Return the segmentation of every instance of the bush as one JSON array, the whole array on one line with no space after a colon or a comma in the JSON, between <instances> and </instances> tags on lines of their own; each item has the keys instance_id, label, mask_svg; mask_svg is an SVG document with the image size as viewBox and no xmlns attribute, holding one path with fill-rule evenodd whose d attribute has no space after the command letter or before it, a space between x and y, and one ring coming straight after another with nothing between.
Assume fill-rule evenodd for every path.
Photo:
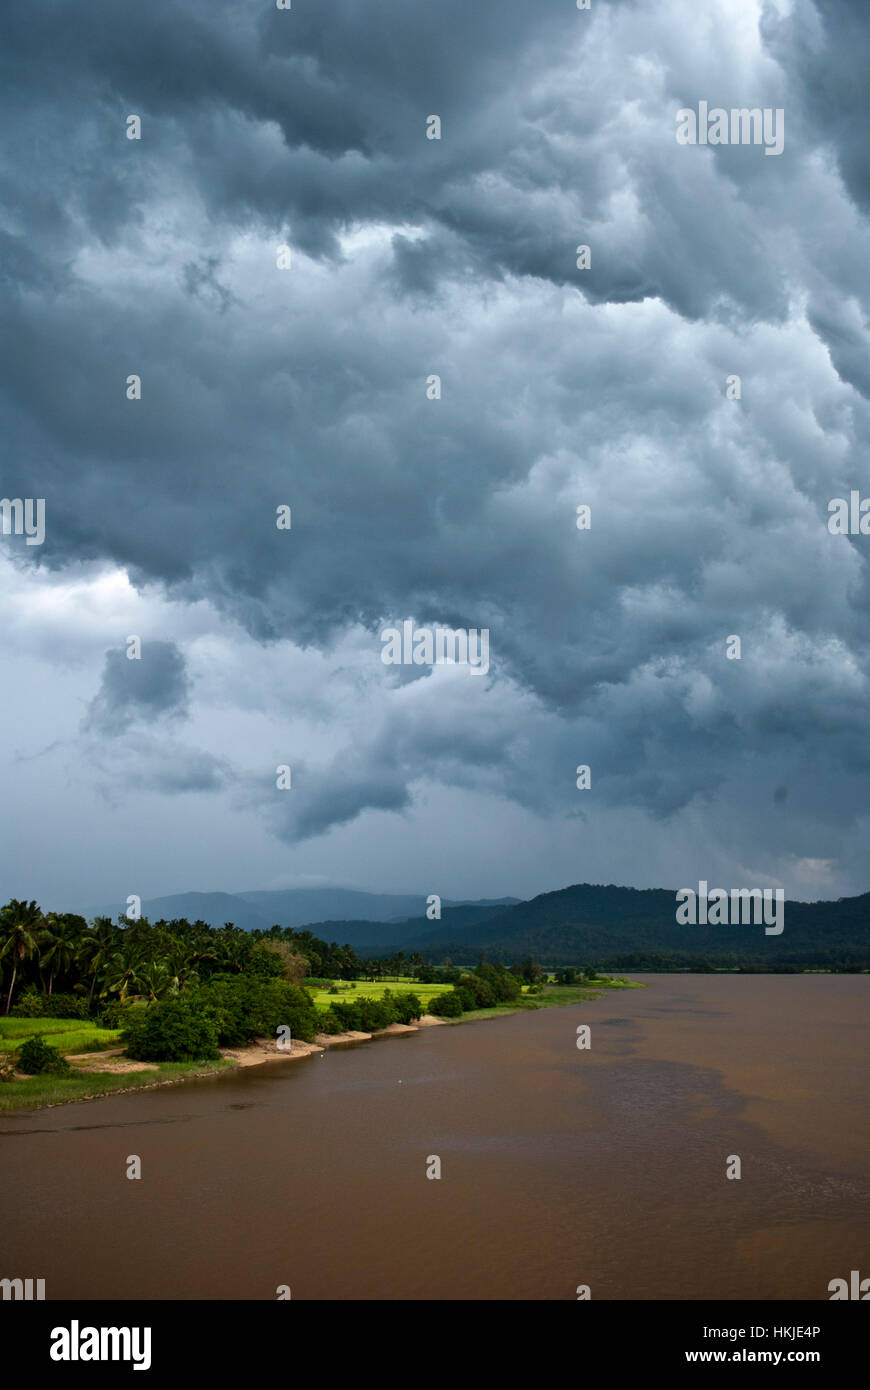
<instances>
[{"instance_id":1,"label":"bush","mask_svg":"<svg viewBox=\"0 0 870 1390\"><path fill-rule=\"evenodd\" d=\"M30 1017L65 1018L86 1020L90 1017L87 998L81 995L60 993L49 996L44 995L29 986L20 996L10 1012L15 1017Z\"/></svg>"},{"instance_id":2,"label":"bush","mask_svg":"<svg viewBox=\"0 0 870 1390\"><path fill-rule=\"evenodd\" d=\"M99 1022L101 1026L109 1028L116 1028L120 1027L124 1010L120 1000L114 999L105 1003L101 1009L99 1016Z\"/></svg>"},{"instance_id":3,"label":"bush","mask_svg":"<svg viewBox=\"0 0 870 1390\"><path fill-rule=\"evenodd\" d=\"M494 1003L510 1003L520 998L522 991L522 981L515 975L499 966L483 963L472 972L472 978L484 982L492 992Z\"/></svg>"},{"instance_id":4,"label":"bush","mask_svg":"<svg viewBox=\"0 0 870 1390\"><path fill-rule=\"evenodd\" d=\"M214 1021L188 997L177 996L154 1003L143 1012L137 1011L128 1015L122 1036L128 1056L137 1060L150 1061L188 1061L204 1059L214 1060L218 1058L218 1033Z\"/></svg>"},{"instance_id":5,"label":"bush","mask_svg":"<svg viewBox=\"0 0 870 1390\"><path fill-rule=\"evenodd\" d=\"M371 1033L388 1026L397 1019L397 1011L389 992L385 992L383 999L379 1000L366 997L331 1004L328 1013L340 1026L336 1029L327 1031L359 1031Z\"/></svg>"},{"instance_id":6,"label":"bush","mask_svg":"<svg viewBox=\"0 0 870 1390\"><path fill-rule=\"evenodd\" d=\"M275 1037L279 1026L289 1026L293 1038L311 1042L319 1028L317 1011L309 993L280 979L263 979L240 975L216 977L193 991L189 998L211 1017L217 1030L219 1044L226 1046L239 1046L258 1036Z\"/></svg>"},{"instance_id":7,"label":"bush","mask_svg":"<svg viewBox=\"0 0 870 1390\"><path fill-rule=\"evenodd\" d=\"M69 1065L56 1049L47 1043L38 1035L26 1040L20 1048L17 1059L17 1070L30 1074L53 1073L64 1073L69 1071Z\"/></svg>"},{"instance_id":8,"label":"bush","mask_svg":"<svg viewBox=\"0 0 870 1390\"><path fill-rule=\"evenodd\" d=\"M483 1009L492 1007L496 1001L496 994L488 980L476 973L471 973L462 977L457 988L464 994L471 997L474 1002L465 1007Z\"/></svg>"},{"instance_id":9,"label":"bush","mask_svg":"<svg viewBox=\"0 0 870 1390\"><path fill-rule=\"evenodd\" d=\"M412 992L393 994L392 999L395 1021L407 1025L421 1016L423 1011L422 1004L418 996Z\"/></svg>"},{"instance_id":10,"label":"bush","mask_svg":"<svg viewBox=\"0 0 870 1390\"><path fill-rule=\"evenodd\" d=\"M247 967L249 972L261 978L283 978L283 962L279 953L261 944L253 950L250 956Z\"/></svg>"},{"instance_id":11,"label":"bush","mask_svg":"<svg viewBox=\"0 0 870 1390\"><path fill-rule=\"evenodd\" d=\"M45 997L31 986L20 993L16 1003L12 1006L11 1015L17 1017L28 1017L39 1018L45 1016Z\"/></svg>"},{"instance_id":12,"label":"bush","mask_svg":"<svg viewBox=\"0 0 870 1390\"><path fill-rule=\"evenodd\" d=\"M462 1000L458 991L454 990L435 997L430 1001L429 1010L434 1016L453 1018L462 1016L463 1011Z\"/></svg>"}]
</instances>

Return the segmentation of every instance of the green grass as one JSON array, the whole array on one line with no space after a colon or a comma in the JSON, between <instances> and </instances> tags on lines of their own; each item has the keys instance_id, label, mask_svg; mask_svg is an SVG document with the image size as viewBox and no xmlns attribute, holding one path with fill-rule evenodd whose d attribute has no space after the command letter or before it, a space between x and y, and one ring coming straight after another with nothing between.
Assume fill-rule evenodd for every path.
<instances>
[{"instance_id":1,"label":"green grass","mask_svg":"<svg viewBox=\"0 0 870 1390\"><path fill-rule=\"evenodd\" d=\"M332 1003L346 1002L361 998L382 998L385 990L391 993L404 993L411 992L417 995L425 1009L431 999L450 990L453 986L442 984L422 984L410 978L399 978L373 982L360 980L355 982L356 989L349 988L350 982L340 982L341 986L339 994L330 994L327 989L321 988L311 992L317 1009L325 1013Z\"/></svg>"},{"instance_id":2,"label":"green grass","mask_svg":"<svg viewBox=\"0 0 870 1390\"><path fill-rule=\"evenodd\" d=\"M556 1007L598 999L606 990L644 987L640 982L613 979L588 982L570 986L545 985L540 994L527 995L525 985L523 996L520 1000L493 1008L473 1010L465 1013L458 1019L445 1021L459 1022L490 1018L539 1007ZM340 1002L362 997L381 998L385 990L391 992L413 992L419 997L425 1010L433 997L450 991L454 986L447 984L422 984L409 977L375 982L357 981L353 990L348 982L342 982L339 994L330 994L325 987L311 991L316 1007L324 1013L333 1002Z\"/></svg>"},{"instance_id":3,"label":"green grass","mask_svg":"<svg viewBox=\"0 0 870 1390\"><path fill-rule=\"evenodd\" d=\"M532 997L540 1007L556 1007L598 999L608 990L646 987L640 981L610 980L602 980L567 986L557 985L545 985L541 994Z\"/></svg>"},{"instance_id":4,"label":"green grass","mask_svg":"<svg viewBox=\"0 0 870 1390\"><path fill-rule=\"evenodd\" d=\"M139 1089L162 1082L181 1081L234 1068L235 1062L223 1059L219 1061L177 1062L157 1064L156 1070L118 1074L97 1075L74 1071L68 1076L41 1074L22 1080L0 1083L0 1112L21 1110L92 1098L122 1090Z\"/></svg>"},{"instance_id":5,"label":"green grass","mask_svg":"<svg viewBox=\"0 0 870 1390\"><path fill-rule=\"evenodd\" d=\"M117 1045L120 1037L120 1030L102 1028L91 1022L73 1019L2 1017L0 1021L0 1052L14 1051L28 1038L39 1034L52 1046L63 1052L97 1051Z\"/></svg>"},{"instance_id":6,"label":"green grass","mask_svg":"<svg viewBox=\"0 0 870 1390\"><path fill-rule=\"evenodd\" d=\"M513 1002L499 1005L489 1008L471 1010L463 1013L458 1019L445 1019L444 1022L451 1023L462 1023L493 1018L536 1009L539 1005L532 999L523 998Z\"/></svg>"}]
</instances>

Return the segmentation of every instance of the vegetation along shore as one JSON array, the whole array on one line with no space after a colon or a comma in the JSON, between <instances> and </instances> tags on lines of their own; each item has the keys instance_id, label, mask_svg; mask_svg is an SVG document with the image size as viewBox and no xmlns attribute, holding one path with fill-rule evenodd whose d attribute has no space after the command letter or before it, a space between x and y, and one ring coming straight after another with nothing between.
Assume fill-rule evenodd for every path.
<instances>
[{"instance_id":1,"label":"vegetation along shore","mask_svg":"<svg viewBox=\"0 0 870 1390\"><path fill-rule=\"evenodd\" d=\"M390 959L361 959L351 946L325 942L307 930L276 926L267 931L243 931L229 923L218 930L203 922L94 919L91 923L74 914L42 913L36 903L14 900L0 910L0 1110L13 1111L162 1085L223 1073L238 1067L306 1057L327 1047L407 1034L419 1027L475 1021L525 1010L579 1003L598 998L604 990L637 987L636 983L601 975L588 964L547 972L530 956L509 967L480 959L475 967L459 968L448 959L436 966L400 951Z\"/></svg>"}]
</instances>

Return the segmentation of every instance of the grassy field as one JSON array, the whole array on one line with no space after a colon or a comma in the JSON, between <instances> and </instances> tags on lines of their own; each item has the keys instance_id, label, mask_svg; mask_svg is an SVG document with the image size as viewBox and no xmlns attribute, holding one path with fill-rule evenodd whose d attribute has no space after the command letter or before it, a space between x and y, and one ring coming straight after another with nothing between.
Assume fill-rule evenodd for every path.
<instances>
[{"instance_id":1,"label":"grassy field","mask_svg":"<svg viewBox=\"0 0 870 1390\"><path fill-rule=\"evenodd\" d=\"M0 1083L0 1111L11 1111L95 1097L116 1091L141 1087L169 1081L181 1081L197 1075L207 1075L234 1067L232 1062L222 1060L188 1063L160 1063L153 1071L110 1074L96 1074L73 1070L67 1075L41 1074ZM0 1054L15 1051L27 1038L38 1034L63 1054L101 1051L119 1044L121 1030L100 1028L93 1024L73 1019L29 1018L2 1017L0 1021Z\"/></svg>"},{"instance_id":2,"label":"grassy field","mask_svg":"<svg viewBox=\"0 0 870 1390\"><path fill-rule=\"evenodd\" d=\"M494 1008L469 1011L451 1022L461 1022L499 1016L527 1009L542 1007L556 1007L598 999L606 990L644 987L638 982L612 979L568 986L546 984L540 994L529 995L524 985L521 1000ZM312 992L316 1008L326 1012L330 1004L362 997L381 998L385 990L392 992L413 992L419 997L425 1010L433 997L450 991L454 986L442 984L422 984L410 978L373 982L357 981L355 990L346 982L340 982L340 993L331 995L325 987Z\"/></svg>"},{"instance_id":3,"label":"grassy field","mask_svg":"<svg viewBox=\"0 0 870 1390\"><path fill-rule=\"evenodd\" d=\"M159 1063L153 1071L118 1074L90 1074L73 1072L68 1076L41 1074L22 1080L13 1080L0 1084L0 1112L20 1110L91 1098L121 1090L139 1089L162 1082L187 1080L197 1076L233 1069L234 1063L226 1060L212 1061Z\"/></svg>"},{"instance_id":4,"label":"grassy field","mask_svg":"<svg viewBox=\"0 0 870 1390\"><path fill-rule=\"evenodd\" d=\"M324 1013L332 1003L347 1002L359 998L382 998L385 991L402 993L413 992L421 1000L424 1010L432 998L449 991L453 986L441 984L421 984L413 979L401 977L397 980L338 982L340 993L331 995L326 987L311 991L316 1007Z\"/></svg>"},{"instance_id":5,"label":"grassy field","mask_svg":"<svg viewBox=\"0 0 870 1390\"><path fill-rule=\"evenodd\" d=\"M39 1034L52 1046L63 1052L74 1052L97 1051L117 1045L120 1034L120 1030L101 1028L90 1022L72 1019L2 1017L0 1021L0 1052L14 1051L28 1038Z\"/></svg>"}]
</instances>

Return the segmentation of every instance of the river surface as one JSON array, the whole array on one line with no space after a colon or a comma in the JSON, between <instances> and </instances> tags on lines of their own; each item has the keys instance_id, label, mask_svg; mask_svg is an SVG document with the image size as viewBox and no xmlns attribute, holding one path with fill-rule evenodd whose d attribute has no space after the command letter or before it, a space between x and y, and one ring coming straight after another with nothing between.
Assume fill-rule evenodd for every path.
<instances>
[{"instance_id":1,"label":"river surface","mask_svg":"<svg viewBox=\"0 0 870 1390\"><path fill-rule=\"evenodd\" d=\"M591 1003L424 1031L188 1084L0 1117L0 1277L45 1277L47 1298L143 1298L274 1299L279 1285L289 1285L293 1299L575 1299L582 1283L595 1299L827 1299L830 1279L870 1273L870 1076L867 1034L870 976L639 976L649 988L611 993ZM576 1027L591 1025L591 1050L576 1049ZM142 1158L142 1180L126 1178L128 1155ZM741 1179L725 1178L729 1155L741 1159ZM432 1155L441 1159L441 1179L426 1178Z\"/></svg>"}]
</instances>

